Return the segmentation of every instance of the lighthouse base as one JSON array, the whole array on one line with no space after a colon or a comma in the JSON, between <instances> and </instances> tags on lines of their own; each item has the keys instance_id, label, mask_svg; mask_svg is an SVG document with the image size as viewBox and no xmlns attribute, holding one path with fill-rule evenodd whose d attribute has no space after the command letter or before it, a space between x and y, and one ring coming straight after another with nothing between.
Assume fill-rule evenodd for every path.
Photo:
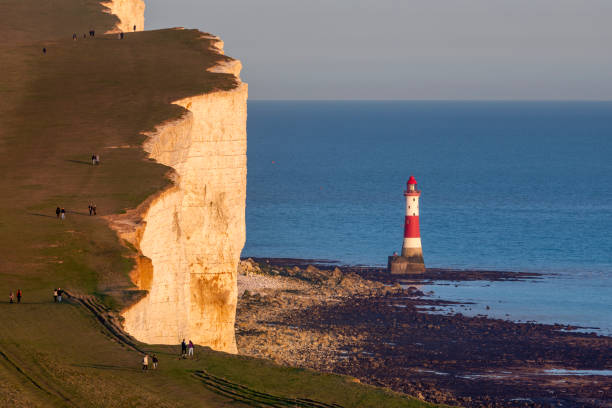
<instances>
[{"instance_id":1,"label":"lighthouse base","mask_svg":"<svg viewBox=\"0 0 612 408\"><path fill-rule=\"evenodd\" d=\"M397 275L416 274L425 273L425 267L422 255L412 256L408 257L395 255L388 257L388 271L392 274Z\"/></svg>"}]
</instances>

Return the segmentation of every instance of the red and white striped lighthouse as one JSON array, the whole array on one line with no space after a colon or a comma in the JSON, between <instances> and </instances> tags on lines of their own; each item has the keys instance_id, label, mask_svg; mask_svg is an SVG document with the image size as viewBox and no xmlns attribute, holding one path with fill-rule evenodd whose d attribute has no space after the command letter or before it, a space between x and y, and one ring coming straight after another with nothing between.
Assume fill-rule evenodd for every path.
<instances>
[{"instance_id":1,"label":"red and white striped lighthouse","mask_svg":"<svg viewBox=\"0 0 612 408\"><path fill-rule=\"evenodd\" d=\"M419 225L419 199L421 192L416 188L417 182L413 175L410 177L407 183L407 188L404 192L404 196L406 197L406 212L404 230L404 237L401 255L407 258L419 258L414 260L420 260L420 263L423 263L423 258Z\"/></svg>"},{"instance_id":2,"label":"red and white striped lighthouse","mask_svg":"<svg viewBox=\"0 0 612 408\"><path fill-rule=\"evenodd\" d=\"M425 271L420 235L419 220L419 200L421 192L417 188L417 180L411 175L407 183L407 189L403 192L406 199L406 212L404 226L404 235L401 256L396 255L389 257L388 266L389 271L393 274L400 274L421 273Z\"/></svg>"}]
</instances>

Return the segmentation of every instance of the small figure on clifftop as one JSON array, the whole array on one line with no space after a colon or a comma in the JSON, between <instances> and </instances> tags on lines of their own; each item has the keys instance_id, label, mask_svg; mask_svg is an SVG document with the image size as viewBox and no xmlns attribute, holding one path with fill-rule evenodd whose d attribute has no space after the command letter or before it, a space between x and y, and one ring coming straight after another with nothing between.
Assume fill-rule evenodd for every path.
<instances>
[{"instance_id":1,"label":"small figure on clifftop","mask_svg":"<svg viewBox=\"0 0 612 408\"><path fill-rule=\"evenodd\" d=\"M149 359L147 354L145 354L143 358L142 369L143 370L148 370Z\"/></svg>"},{"instance_id":2,"label":"small figure on clifftop","mask_svg":"<svg viewBox=\"0 0 612 408\"><path fill-rule=\"evenodd\" d=\"M187 345L184 338L181 343L181 357L184 358L186 357L187 351Z\"/></svg>"},{"instance_id":3,"label":"small figure on clifftop","mask_svg":"<svg viewBox=\"0 0 612 408\"><path fill-rule=\"evenodd\" d=\"M77 34L75 33L74 32L72 37L74 42L75 41L77 40Z\"/></svg>"},{"instance_id":4,"label":"small figure on clifftop","mask_svg":"<svg viewBox=\"0 0 612 408\"><path fill-rule=\"evenodd\" d=\"M62 302L63 290L61 288L57 288L57 302L60 303Z\"/></svg>"},{"instance_id":5,"label":"small figure on clifftop","mask_svg":"<svg viewBox=\"0 0 612 408\"><path fill-rule=\"evenodd\" d=\"M158 361L158 360L155 354L153 354L152 357L153 369L157 369Z\"/></svg>"},{"instance_id":6,"label":"small figure on clifftop","mask_svg":"<svg viewBox=\"0 0 612 408\"><path fill-rule=\"evenodd\" d=\"M189 339L189 343L188 347L189 351L188 353L189 357L193 357L194 355L194 345L192 341L190 340Z\"/></svg>"},{"instance_id":7,"label":"small figure on clifftop","mask_svg":"<svg viewBox=\"0 0 612 408\"><path fill-rule=\"evenodd\" d=\"M91 202L88 206L89 215L91 215L89 216L93 215L93 210Z\"/></svg>"},{"instance_id":8,"label":"small figure on clifftop","mask_svg":"<svg viewBox=\"0 0 612 408\"><path fill-rule=\"evenodd\" d=\"M135 24L133 27L133 31L135 32L137 27L136 26Z\"/></svg>"},{"instance_id":9,"label":"small figure on clifftop","mask_svg":"<svg viewBox=\"0 0 612 408\"><path fill-rule=\"evenodd\" d=\"M21 303L22 293L21 289L18 289L17 292L17 303Z\"/></svg>"},{"instance_id":10,"label":"small figure on clifftop","mask_svg":"<svg viewBox=\"0 0 612 408\"><path fill-rule=\"evenodd\" d=\"M60 215L61 219L64 220L65 218L66 212L64 208L61 208Z\"/></svg>"},{"instance_id":11,"label":"small figure on clifftop","mask_svg":"<svg viewBox=\"0 0 612 408\"><path fill-rule=\"evenodd\" d=\"M47 51L45 47L42 49L43 54L46 54Z\"/></svg>"},{"instance_id":12,"label":"small figure on clifftop","mask_svg":"<svg viewBox=\"0 0 612 408\"><path fill-rule=\"evenodd\" d=\"M56 216L59 220L60 216L61 210L59 206L56 209Z\"/></svg>"},{"instance_id":13,"label":"small figure on clifftop","mask_svg":"<svg viewBox=\"0 0 612 408\"><path fill-rule=\"evenodd\" d=\"M54 303L57 303L58 301L58 290L56 289L53 290Z\"/></svg>"}]
</instances>

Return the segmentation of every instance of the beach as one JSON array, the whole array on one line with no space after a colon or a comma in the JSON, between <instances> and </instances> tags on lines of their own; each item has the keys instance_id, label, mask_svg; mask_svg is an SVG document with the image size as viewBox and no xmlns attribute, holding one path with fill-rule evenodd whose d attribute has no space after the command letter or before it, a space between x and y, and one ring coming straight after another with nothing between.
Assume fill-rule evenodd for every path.
<instances>
[{"instance_id":1,"label":"beach","mask_svg":"<svg viewBox=\"0 0 612 408\"><path fill-rule=\"evenodd\" d=\"M571 326L525 323L445 312L445 306L460 306L454 302L435 299L421 291L418 283L445 279L490 282L494 281L539 279L538 274L485 271L452 271L434 270L422 276L391 277L381 268L339 268L314 265L295 259L260 259L243 262L239 285L240 295L237 314L237 341L240 354L268 358L283 364L348 375L359 381L414 395L432 402L473 407L608 407L612 396L612 338L592 333L581 333Z\"/></svg>"}]
</instances>

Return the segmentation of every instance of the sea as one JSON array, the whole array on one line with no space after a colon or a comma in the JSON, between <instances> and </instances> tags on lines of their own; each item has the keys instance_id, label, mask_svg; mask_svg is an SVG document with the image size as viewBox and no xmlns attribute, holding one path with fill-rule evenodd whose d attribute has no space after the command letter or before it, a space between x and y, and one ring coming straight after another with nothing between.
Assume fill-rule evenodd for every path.
<instances>
[{"instance_id":1,"label":"sea","mask_svg":"<svg viewBox=\"0 0 612 408\"><path fill-rule=\"evenodd\" d=\"M421 288L432 297L468 303L453 312L514 320L574 325L605 335L612 335L612 102L326 101L250 101L248 107L248 135L247 240L242 256L312 258L354 265L386 265L387 256L401 250L405 205L403 193L407 179L413 174L421 191L420 226L426 267L538 272L544 274L541 279L517 282L438 282Z\"/></svg>"}]
</instances>

